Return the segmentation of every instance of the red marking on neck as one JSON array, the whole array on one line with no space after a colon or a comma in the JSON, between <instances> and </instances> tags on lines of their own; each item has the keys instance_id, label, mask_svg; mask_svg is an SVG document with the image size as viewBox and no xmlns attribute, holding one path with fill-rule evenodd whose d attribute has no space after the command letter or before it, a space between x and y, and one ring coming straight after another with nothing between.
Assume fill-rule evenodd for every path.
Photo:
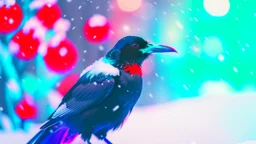
<instances>
[{"instance_id":1,"label":"red marking on neck","mask_svg":"<svg viewBox=\"0 0 256 144\"><path fill-rule=\"evenodd\" d=\"M127 65L124 67L124 71L130 73L131 75L135 75L138 74L136 75L142 76L142 71L140 65L136 64L131 64L133 65Z\"/></svg>"}]
</instances>

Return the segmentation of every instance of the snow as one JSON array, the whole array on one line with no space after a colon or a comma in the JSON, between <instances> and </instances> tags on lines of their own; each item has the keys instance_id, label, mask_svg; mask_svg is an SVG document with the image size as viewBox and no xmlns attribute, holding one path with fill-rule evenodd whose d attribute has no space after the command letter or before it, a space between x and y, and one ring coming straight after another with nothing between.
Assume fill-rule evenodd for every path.
<instances>
[{"instance_id":1,"label":"snow","mask_svg":"<svg viewBox=\"0 0 256 144\"><path fill-rule=\"evenodd\" d=\"M184 29L183 25L178 21L176 21L176 24L179 29Z\"/></svg>"},{"instance_id":2,"label":"snow","mask_svg":"<svg viewBox=\"0 0 256 144\"><path fill-rule=\"evenodd\" d=\"M44 42L40 44L39 47L38 52L43 56L45 56L47 53L47 43Z\"/></svg>"},{"instance_id":3,"label":"snow","mask_svg":"<svg viewBox=\"0 0 256 144\"><path fill-rule=\"evenodd\" d=\"M223 96L211 97L198 97L191 99L182 100L159 105L145 107L135 108L127 121L119 131L109 133L108 138L111 141L115 144L194 144L192 143L201 144L255 144L256 142L255 136L256 124L255 122L256 118L256 109L254 109L256 102L255 93L243 93L241 94L232 94ZM0 132L1 143L15 144L20 143L26 143L39 129L40 125L36 125L27 133L18 131L14 133L8 132ZM83 143L80 137L78 137L73 144L81 144ZM102 144L96 140L94 136L92 139L93 144Z\"/></svg>"},{"instance_id":4,"label":"snow","mask_svg":"<svg viewBox=\"0 0 256 144\"><path fill-rule=\"evenodd\" d=\"M119 109L119 105L117 105L113 108L113 112Z\"/></svg>"},{"instance_id":5,"label":"snow","mask_svg":"<svg viewBox=\"0 0 256 144\"><path fill-rule=\"evenodd\" d=\"M52 4L50 5L57 3L57 0L34 0L30 3L29 8L32 9L38 9L42 8L45 4Z\"/></svg>"},{"instance_id":6,"label":"snow","mask_svg":"<svg viewBox=\"0 0 256 144\"><path fill-rule=\"evenodd\" d=\"M99 27L103 26L107 24L107 18L102 15L98 14L95 14L94 16L89 19L89 26L92 27Z\"/></svg>"},{"instance_id":7,"label":"snow","mask_svg":"<svg viewBox=\"0 0 256 144\"><path fill-rule=\"evenodd\" d=\"M6 5L7 9L8 8L16 3L16 1L14 0L0 0L0 7L3 7L1 6Z\"/></svg>"},{"instance_id":8,"label":"snow","mask_svg":"<svg viewBox=\"0 0 256 144\"><path fill-rule=\"evenodd\" d=\"M8 24L13 24L14 22L14 21L11 17L8 22L10 23Z\"/></svg>"},{"instance_id":9,"label":"snow","mask_svg":"<svg viewBox=\"0 0 256 144\"><path fill-rule=\"evenodd\" d=\"M219 54L218 58L220 61L224 61L225 57L221 54Z\"/></svg>"},{"instance_id":10,"label":"snow","mask_svg":"<svg viewBox=\"0 0 256 144\"><path fill-rule=\"evenodd\" d=\"M187 91L188 89L188 88L184 83L183 86Z\"/></svg>"},{"instance_id":11,"label":"snow","mask_svg":"<svg viewBox=\"0 0 256 144\"><path fill-rule=\"evenodd\" d=\"M104 51L104 47L101 45L100 44L99 49L100 51Z\"/></svg>"},{"instance_id":12,"label":"snow","mask_svg":"<svg viewBox=\"0 0 256 144\"><path fill-rule=\"evenodd\" d=\"M238 70L234 65L233 69L235 73L236 72L237 74Z\"/></svg>"},{"instance_id":13,"label":"snow","mask_svg":"<svg viewBox=\"0 0 256 144\"><path fill-rule=\"evenodd\" d=\"M61 31L64 32L68 31L68 29L69 29L71 25L69 21L65 19L61 18L57 20L54 24L53 28L55 32Z\"/></svg>"},{"instance_id":14,"label":"snow","mask_svg":"<svg viewBox=\"0 0 256 144\"><path fill-rule=\"evenodd\" d=\"M109 63L105 62L107 60L103 60L106 58L102 58L100 59L92 64L92 65L89 66L84 70L83 71L80 76L81 76L88 72L88 77L91 78L96 75L101 74L113 76L118 76L119 74L119 70L113 66Z\"/></svg>"},{"instance_id":15,"label":"snow","mask_svg":"<svg viewBox=\"0 0 256 144\"><path fill-rule=\"evenodd\" d=\"M64 32L59 32L57 33L53 36L49 42L49 45L52 47L57 47L60 43L62 41L66 38L66 33Z\"/></svg>"},{"instance_id":16,"label":"snow","mask_svg":"<svg viewBox=\"0 0 256 144\"><path fill-rule=\"evenodd\" d=\"M47 32L47 28L43 26L39 20L35 17L33 17L27 21L23 28L23 30L24 34L28 34L30 30L35 30L33 36L34 38L38 38L41 42L44 41L45 36Z\"/></svg>"},{"instance_id":17,"label":"snow","mask_svg":"<svg viewBox=\"0 0 256 144\"><path fill-rule=\"evenodd\" d=\"M65 55L69 52L68 51L66 47L62 47L59 51L60 56L62 57L67 56Z\"/></svg>"},{"instance_id":18,"label":"snow","mask_svg":"<svg viewBox=\"0 0 256 144\"><path fill-rule=\"evenodd\" d=\"M9 51L14 54L18 53L20 48L19 44L13 41L10 41L9 45L8 48L9 46Z\"/></svg>"}]
</instances>

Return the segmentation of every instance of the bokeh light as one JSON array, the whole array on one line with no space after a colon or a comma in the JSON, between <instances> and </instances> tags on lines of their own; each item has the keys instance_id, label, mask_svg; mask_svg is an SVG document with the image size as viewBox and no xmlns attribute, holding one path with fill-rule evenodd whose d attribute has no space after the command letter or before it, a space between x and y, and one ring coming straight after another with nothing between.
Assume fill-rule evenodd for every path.
<instances>
[{"instance_id":1,"label":"bokeh light","mask_svg":"<svg viewBox=\"0 0 256 144\"><path fill-rule=\"evenodd\" d=\"M36 77L37 76L35 76L31 74L28 73L24 75L22 79L21 85L24 91L29 94L32 95L34 95L37 90L39 85L38 86L38 81Z\"/></svg>"},{"instance_id":2,"label":"bokeh light","mask_svg":"<svg viewBox=\"0 0 256 144\"><path fill-rule=\"evenodd\" d=\"M232 88L227 82L223 81L207 81L202 84L200 90L199 88L200 94L200 95L215 96L223 96L228 95L232 92L233 92Z\"/></svg>"},{"instance_id":3,"label":"bokeh light","mask_svg":"<svg viewBox=\"0 0 256 144\"><path fill-rule=\"evenodd\" d=\"M211 15L214 16L223 16L227 14L230 8L230 4L229 0L204 0L204 2L203 2L205 10Z\"/></svg>"},{"instance_id":4,"label":"bokeh light","mask_svg":"<svg viewBox=\"0 0 256 144\"><path fill-rule=\"evenodd\" d=\"M142 0L117 0L117 3L120 9L127 12L130 12L138 10L140 8L142 4Z\"/></svg>"},{"instance_id":5,"label":"bokeh light","mask_svg":"<svg viewBox=\"0 0 256 144\"><path fill-rule=\"evenodd\" d=\"M209 56L212 57L214 57L218 55L223 52L223 47L221 41L216 37L210 37L208 38L204 41L204 43L203 48L205 53ZM223 59L220 55L220 59L222 60Z\"/></svg>"}]
</instances>

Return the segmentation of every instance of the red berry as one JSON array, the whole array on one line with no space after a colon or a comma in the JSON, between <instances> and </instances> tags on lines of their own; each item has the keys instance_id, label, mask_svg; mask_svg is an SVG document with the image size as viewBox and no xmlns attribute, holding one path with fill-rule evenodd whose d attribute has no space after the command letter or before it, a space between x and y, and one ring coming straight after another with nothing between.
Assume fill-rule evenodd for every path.
<instances>
[{"instance_id":1,"label":"red berry","mask_svg":"<svg viewBox=\"0 0 256 144\"><path fill-rule=\"evenodd\" d=\"M47 4L48 5L44 5L41 9L38 10L37 14L36 14L38 19L41 21L44 26L50 29L53 28L54 23L61 17L62 13L60 8L56 3L55 5Z\"/></svg>"},{"instance_id":2,"label":"red berry","mask_svg":"<svg viewBox=\"0 0 256 144\"><path fill-rule=\"evenodd\" d=\"M15 4L7 8L5 4L3 7L0 7L0 33L8 33L13 31L17 29L20 25L22 21L23 17L23 13L21 7L17 4Z\"/></svg>"},{"instance_id":3,"label":"red berry","mask_svg":"<svg viewBox=\"0 0 256 144\"><path fill-rule=\"evenodd\" d=\"M15 35L12 39L12 40L9 45L9 49L13 52L14 52L17 57L24 60L29 60L35 57L38 51L38 46L39 48L40 43L39 39L33 36L34 35L34 31L32 28L27 34L22 30L21 30L17 33Z\"/></svg>"},{"instance_id":4,"label":"red berry","mask_svg":"<svg viewBox=\"0 0 256 144\"><path fill-rule=\"evenodd\" d=\"M75 47L72 42L67 39L65 39L61 41L58 46L54 47L50 45L48 47L46 55L44 57L45 62L49 69L50 69L56 72L65 72L69 70L76 64L78 55L77 51Z\"/></svg>"}]
</instances>

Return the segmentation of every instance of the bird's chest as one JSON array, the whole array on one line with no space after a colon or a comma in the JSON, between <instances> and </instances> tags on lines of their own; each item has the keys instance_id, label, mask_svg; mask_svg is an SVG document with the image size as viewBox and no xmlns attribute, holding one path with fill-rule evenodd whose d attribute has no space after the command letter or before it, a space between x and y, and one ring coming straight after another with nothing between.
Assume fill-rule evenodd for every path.
<instances>
[{"instance_id":1,"label":"bird's chest","mask_svg":"<svg viewBox=\"0 0 256 144\"><path fill-rule=\"evenodd\" d=\"M116 80L116 84L109 96L101 105L101 108L99 114L100 120L102 120L105 122L99 122L105 124L97 126L97 130L98 128L100 129L108 127L107 129L119 127L122 123L123 121L132 110L138 99L141 93L142 85L142 80L140 76L127 74L128 73L121 73L120 77Z\"/></svg>"},{"instance_id":2,"label":"bird's chest","mask_svg":"<svg viewBox=\"0 0 256 144\"><path fill-rule=\"evenodd\" d=\"M142 80L141 76L137 75L131 75L128 73L122 72L120 76L116 79L116 83L111 93L110 93L108 98L104 101L103 106L108 109L111 109L111 111L116 111L116 113L129 113L133 107L136 103L140 96L142 88Z\"/></svg>"},{"instance_id":3,"label":"bird's chest","mask_svg":"<svg viewBox=\"0 0 256 144\"><path fill-rule=\"evenodd\" d=\"M117 79L117 83L115 87L115 89L112 94L121 102L119 103L123 103L125 104L129 103L133 105L136 103L141 93L142 87L142 80L141 76L137 75L132 75L128 73L123 72L119 78Z\"/></svg>"}]
</instances>

